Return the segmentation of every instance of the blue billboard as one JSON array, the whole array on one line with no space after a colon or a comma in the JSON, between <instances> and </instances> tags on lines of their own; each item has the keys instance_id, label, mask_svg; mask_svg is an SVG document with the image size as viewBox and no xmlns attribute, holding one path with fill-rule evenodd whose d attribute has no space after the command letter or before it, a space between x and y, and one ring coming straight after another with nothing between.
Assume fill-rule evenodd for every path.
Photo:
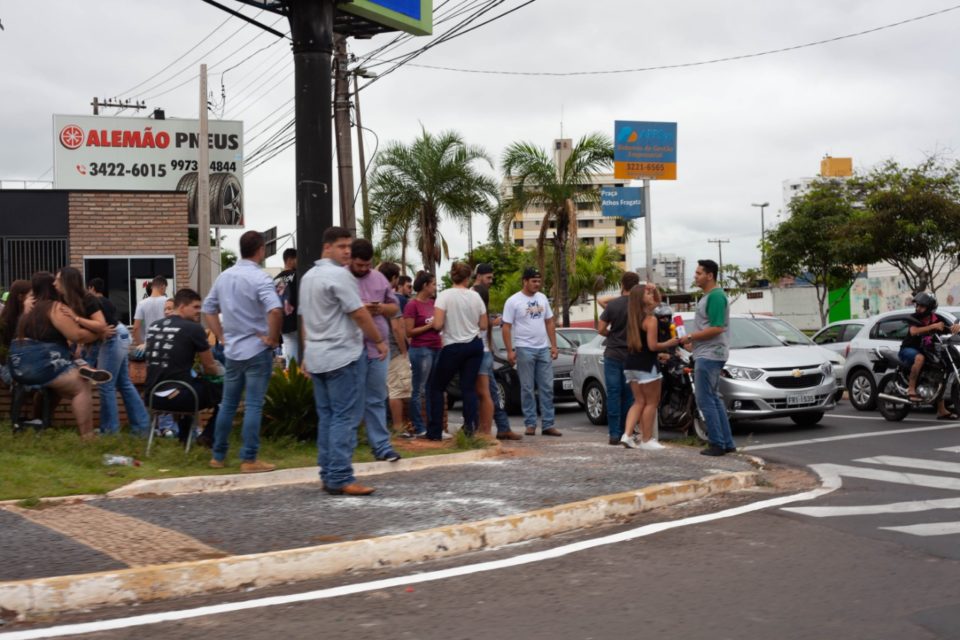
<instances>
[{"instance_id":1,"label":"blue billboard","mask_svg":"<svg viewBox=\"0 0 960 640\"><path fill-rule=\"evenodd\" d=\"M675 180L677 169L677 123L669 122L614 121L614 178L630 180L640 179L663 180Z\"/></svg>"},{"instance_id":2,"label":"blue billboard","mask_svg":"<svg viewBox=\"0 0 960 640\"><path fill-rule=\"evenodd\" d=\"M619 217L627 219L637 219L645 216L642 187L601 187L600 193L601 197L602 215L607 216Z\"/></svg>"}]
</instances>

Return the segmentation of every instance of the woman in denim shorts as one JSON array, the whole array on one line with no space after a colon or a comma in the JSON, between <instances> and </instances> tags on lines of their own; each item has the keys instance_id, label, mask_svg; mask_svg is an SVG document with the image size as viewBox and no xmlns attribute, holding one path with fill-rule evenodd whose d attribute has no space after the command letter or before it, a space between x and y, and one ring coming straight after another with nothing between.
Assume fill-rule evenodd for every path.
<instances>
[{"instance_id":1,"label":"woman in denim shorts","mask_svg":"<svg viewBox=\"0 0 960 640\"><path fill-rule=\"evenodd\" d=\"M96 340L98 335L79 326L80 318L72 309L58 301L54 285L54 275L48 272L37 272L31 280L32 298L19 324L17 334L11 345L8 362L12 378L21 384L28 386L50 387L60 395L70 399L74 415L82 438L91 440L94 436L92 413L92 397L90 385L80 374L68 346L68 342L86 343Z\"/></svg>"},{"instance_id":2,"label":"woman in denim shorts","mask_svg":"<svg viewBox=\"0 0 960 640\"><path fill-rule=\"evenodd\" d=\"M653 436L653 426L660 398L661 381L656 352L672 348L678 344L678 340L674 338L661 343L657 341L658 324L652 310L660 303L660 296L655 286L637 286L631 290L628 303L628 318L627 331L628 353L624 366L624 376L634 396L634 403L627 413L624 434L620 441L626 448L639 448L647 450L664 449ZM635 426L639 422L642 441L638 444L634 437Z\"/></svg>"}]
</instances>

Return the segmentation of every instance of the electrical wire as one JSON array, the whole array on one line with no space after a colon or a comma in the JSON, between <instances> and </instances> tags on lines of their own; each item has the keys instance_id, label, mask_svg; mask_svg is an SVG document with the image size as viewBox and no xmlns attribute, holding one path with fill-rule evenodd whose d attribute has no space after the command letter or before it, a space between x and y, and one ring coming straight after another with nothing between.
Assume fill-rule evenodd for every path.
<instances>
[{"instance_id":1,"label":"electrical wire","mask_svg":"<svg viewBox=\"0 0 960 640\"><path fill-rule=\"evenodd\" d=\"M784 53L854 38L901 26L940 15L960 9L960 5L955 5L944 9L876 27L852 33L791 46L751 53L692 62L632 68L601 70L559 72L539 71L517 71L472 69L413 63L407 63L411 67L466 73L515 76L534 76L557 77L621 74L694 67L728 62Z\"/></svg>"}]
</instances>

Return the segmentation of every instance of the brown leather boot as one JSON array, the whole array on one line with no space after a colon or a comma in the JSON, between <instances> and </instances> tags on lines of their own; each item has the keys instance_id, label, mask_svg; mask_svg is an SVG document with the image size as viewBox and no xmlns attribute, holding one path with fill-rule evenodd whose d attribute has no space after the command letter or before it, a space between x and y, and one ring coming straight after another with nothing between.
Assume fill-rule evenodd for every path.
<instances>
[{"instance_id":1,"label":"brown leather boot","mask_svg":"<svg viewBox=\"0 0 960 640\"><path fill-rule=\"evenodd\" d=\"M352 483L336 489L333 488L325 487L323 488L328 494L335 495L364 496L374 493L375 489L371 487L367 487L356 483Z\"/></svg>"}]
</instances>

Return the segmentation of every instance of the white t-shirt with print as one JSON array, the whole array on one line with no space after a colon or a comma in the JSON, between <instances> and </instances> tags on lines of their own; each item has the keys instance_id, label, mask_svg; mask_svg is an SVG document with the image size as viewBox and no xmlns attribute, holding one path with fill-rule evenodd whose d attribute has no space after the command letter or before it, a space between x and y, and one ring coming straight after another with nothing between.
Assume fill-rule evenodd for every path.
<instances>
[{"instance_id":1,"label":"white t-shirt with print","mask_svg":"<svg viewBox=\"0 0 960 640\"><path fill-rule=\"evenodd\" d=\"M436 298L435 307L444 310L445 314L442 332L443 345L467 343L478 337L481 332L479 325L479 318L486 314L485 306L479 294L475 291L458 287L451 287L441 292Z\"/></svg>"},{"instance_id":2,"label":"white t-shirt with print","mask_svg":"<svg viewBox=\"0 0 960 640\"><path fill-rule=\"evenodd\" d=\"M521 290L510 297L505 303L501 322L511 324L511 336L513 348L521 347L530 348L542 348L551 346L546 330L545 320L551 319L553 315L548 299L543 293L537 292L532 296L528 296Z\"/></svg>"}]
</instances>

